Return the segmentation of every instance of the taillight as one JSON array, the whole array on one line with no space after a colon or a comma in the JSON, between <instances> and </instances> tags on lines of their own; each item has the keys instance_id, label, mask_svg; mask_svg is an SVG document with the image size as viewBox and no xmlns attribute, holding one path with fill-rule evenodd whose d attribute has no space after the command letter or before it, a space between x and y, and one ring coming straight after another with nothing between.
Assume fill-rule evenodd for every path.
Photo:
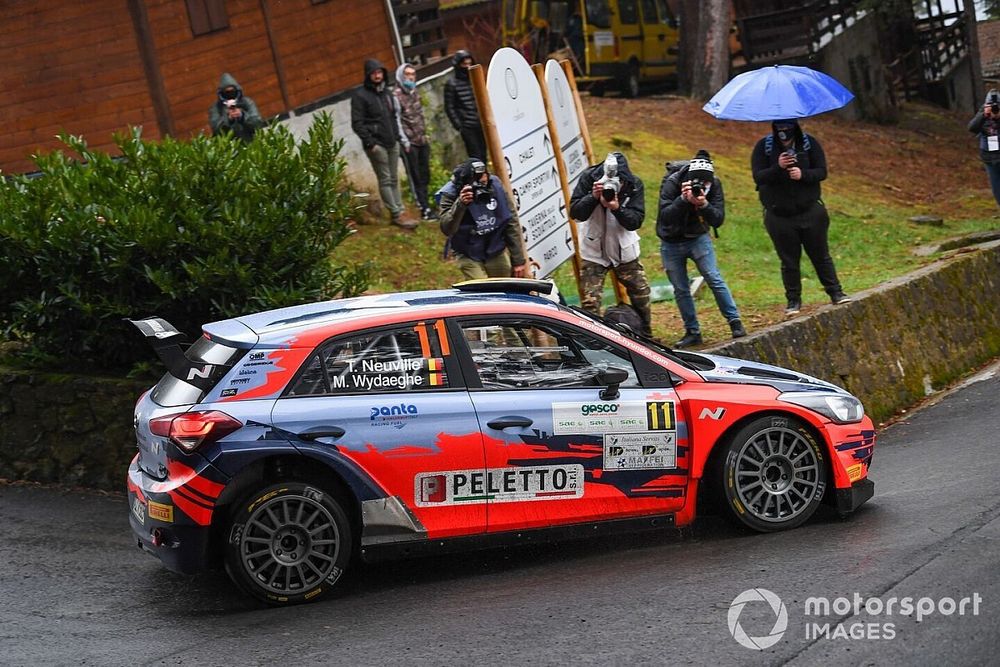
<instances>
[{"instance_id":1,"label":"taillight","mask_svg":"<svg viewBox=\"0 0 1000 667\"><path fill-rule=\"evenodd\" d=\"M210 411L206 412L190 412L160 417L150 420L149 425L150 431L156 435L167 437L184 450L190 452L204 444L214 442L242 427L242 423L234 418L220 411Z\"/></svg>"}]
</instances>

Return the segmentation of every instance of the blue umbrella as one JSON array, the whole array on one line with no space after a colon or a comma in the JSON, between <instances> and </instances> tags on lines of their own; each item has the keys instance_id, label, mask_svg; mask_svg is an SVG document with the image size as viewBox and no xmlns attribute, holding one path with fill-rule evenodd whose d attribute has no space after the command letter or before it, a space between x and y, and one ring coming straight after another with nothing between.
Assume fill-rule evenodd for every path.
<instances>
[{"instance_id":1,"label":"blue umbrella","mask_svg":"<svg viewBox=\"0 0 1000 667\"><path fill-rule=\"evenodd\" d=\"M703 110L716 118L727 120L760 121L801 118L815 115L843 107L854 98L853 94L837 81L828 75L806 67L785 65L775 65L743 73L734 78L720 90L704 105Z\"/></svg>"}]
</instances>

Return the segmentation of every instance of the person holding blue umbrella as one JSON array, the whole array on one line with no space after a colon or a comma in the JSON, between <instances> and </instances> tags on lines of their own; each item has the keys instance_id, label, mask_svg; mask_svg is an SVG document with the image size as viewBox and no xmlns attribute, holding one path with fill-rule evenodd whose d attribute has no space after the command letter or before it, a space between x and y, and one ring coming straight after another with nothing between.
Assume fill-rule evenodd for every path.
<instances>
[{"instance_id":1,"label":"person holding blue umbrella","mask_svg":"<svg viewBox=\"0 0 1000 667\"><path fill-rule=\"evenodd\" d=\"M772 122L772 133L759 140L751 154L751 167L764 211L764 223L781 263L781 274L787 302L785 313L789 317L800 313L802 299L800 264L801 252L805 251L833 304L840 304L851 301L841 287L828 246L829 215L821 199L821 182L827 178L826 158L820 142L815 138L803 132L796 119L783 119Z\"/></svg>"}]
</instances>

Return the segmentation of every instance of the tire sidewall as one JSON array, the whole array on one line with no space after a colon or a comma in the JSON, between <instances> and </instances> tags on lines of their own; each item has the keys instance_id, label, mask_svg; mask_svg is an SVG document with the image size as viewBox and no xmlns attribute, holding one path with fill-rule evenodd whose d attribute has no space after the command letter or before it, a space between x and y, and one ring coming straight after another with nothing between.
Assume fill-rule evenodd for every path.
<instances>
[{"instance_id":1,"label":"tire sidewall","mask_svg":"<svg viewBox=\"0 0 1000 667\"><path fill-rule=\"evenodd\" d=\"M807 521L814 513L820 504L826 491L827 477L827 457L822 445L813 434L799 419L789 416L771 415L754 420L740 429L728 440L724 454L720 459L717 481L722 492L718 495L729 516L738 523L758 532L775 532L795 528ZM781 522L765 521L754 516L744 505L738 494L735 481L736 465L740 451L746 442L767 428L785 428L793 431L805 440L812 450L817 462L817 483L816 490L807 507L795 517Z\"/></svg>"},{"instance_id":2,"label":"tire sidewall","mask_svg":"<svg viewBox=\"0 0 1000 667\"><path fill-rule=\"evenodd\" d=\"M303 482L285 482L271 485L248 495L234 507L225 535L225 565L227 573L240 588L254 597L270 605L283 606L315 601L329 594L343 575L349 563L353 550L353 537L349 520L337 499L317 485ZM274 498L297 496L309 498L324 506L336 523L340 541L333 570L323 581L308 589L288 595L279 595L260 587L244 566L241 553L244 528L256 509L262 504Z\"/></svg>"}]
</instances>

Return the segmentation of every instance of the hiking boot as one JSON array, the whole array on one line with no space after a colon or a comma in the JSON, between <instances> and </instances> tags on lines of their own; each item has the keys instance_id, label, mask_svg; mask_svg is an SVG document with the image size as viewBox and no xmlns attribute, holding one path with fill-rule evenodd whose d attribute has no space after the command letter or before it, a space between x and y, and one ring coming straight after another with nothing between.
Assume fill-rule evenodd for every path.
<instances>
[{"instance_id":1,"label":"hiking boot","mask_svg":"<svg viewBox=\"0 0 1000 667\"><path fill-rule=\"evenodd\" d=\"M693 346L702 344L703 340L702 335L698 332L687 331L684 337L675 343L674 348L677 349L682 349Z\"/></svg>"},{"instance_id":2,"label":"hiking boot","mask_svg":"<svg viewBox=\"0 0 1000 667\"><path fill-rule=\"evenodd\" d=\"M832 294L831 297L831 301L833 305L840 305L852 301L851 297L842 292L843 291Z\"/></svg>"},{"instance_id":3,"label":"hiking boot","mask_svg":"<svg viewBox=\"0 0 1000 667\"><path fill-rule=\"evenodd\" d=\"M788 300L785 311L785 316L790 317L794 316L800 313L801 309L801 301L796 299L797 300Z\"/></svg>"},{"instance_id":4,"label":"hiking boot","mask_svg":"<svg viewBox=\"0 0 1000 667\"><path fill-rule=\"evenodd\" d=\"M394 225L406 230L413 230L419 225L418 221L405 217L399 216L401 217L394 217L390 220L390 224Z\"/></svg>"},{"instance_id":5,"label":"hiking boot","mask_svg":"<svg viewBox=\"0 0 1000 667\"><path fill-rule=\"evenodd\" d=\"M739 338L744 337L748 334L742 323L740 319L737 318L729 322L729 325L731 329L733 338Z\"/></svg>"}]
</instances>

